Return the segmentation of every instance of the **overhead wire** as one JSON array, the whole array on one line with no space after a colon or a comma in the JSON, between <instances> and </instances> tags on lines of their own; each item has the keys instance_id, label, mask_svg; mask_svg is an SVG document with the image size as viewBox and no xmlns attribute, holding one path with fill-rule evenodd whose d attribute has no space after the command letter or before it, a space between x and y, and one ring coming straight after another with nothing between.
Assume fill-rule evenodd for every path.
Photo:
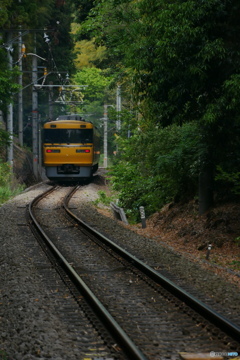
<instances>
[{"instance_id":1,"label":"overhead wire","mask_svg":"<svg viewBox=\"0 0 240 360\"><path fill-rule=\"evenodd\" d=\"M51 42L46 33L44 34L45 42L47 43L49 51L50 56L50 60L53 68L51 69L53 70L52 72L56 73L60 84L63 86L64 86L64 81L62 77L60 72L59 71L54 58L51 46ZM60 90L59 98L61 98L63 103L65 103L65 100L62 91Z\"/></svg>"}]
</instances>

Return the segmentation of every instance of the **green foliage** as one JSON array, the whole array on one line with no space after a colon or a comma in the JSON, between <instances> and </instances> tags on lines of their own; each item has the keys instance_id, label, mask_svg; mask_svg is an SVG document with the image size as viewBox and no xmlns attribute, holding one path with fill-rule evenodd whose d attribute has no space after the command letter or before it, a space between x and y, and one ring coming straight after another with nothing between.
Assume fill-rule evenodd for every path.
<instances>
[{"instance_id":1,"label":"green foliage","mask_svg":"<svg viewBox=\"0 0 240 360\"><path fill-rule=\"evenodd\" d=\"M84 25L87 30L91 31L100 43L104 43L115 57L115 61L120 62L133 73L134 94L145 118L165 126L174 123L181 124L187 121L197 120L209 123L219 123L222 115L219 108L224 99L229 101L226 107L229 116L229 111L232 106L236 109L240 103L236 76L238 76L240 61L240 47L236 35L240 29L236 16L240 11L240 4L235 0L224 2L220 0L210 0L199 4L198 0L170 2L166 0L151 1L147 0L138 1L122 0L104 0L95 3L95 7L91 10L89 19ZM236 118L236 113L231 115ZM225 110L222 105L221 110Z\"/></svg>"},{"instance_id":2,"label":"green foliage","mask_svg":"<svg viewBox=\"0 0 240 360\"><path fill-rule=\"evenodd\" d=\"M98 192L99 198L97 200L93 201L93 204L97 205L102 204L107 206L111 205L109 204L115 200L115 196L111 195L113 196L107 196L106 192L104 191L100 191Z\"/></svg>"},{"instance_id":3,"label":"green foliage","mask_svg":"<svg viewBox=\"0 0 240 360\"><path fill-rule=\"evenodd\" d=\"M7 4L5 6L6 14L2 23L6 29L11 27L13 23L16 29L20 25L25 24L25 26L29 26L33 28L37 28L46 25L46 20L49 19L49 15L51 12L51 10L55 4L56 0L41 0L41 2L38 0L34 0L30 1L26 0L22 0L21 2L17 1L12 1L7 1ZM7 0L3 0L4 3ZM1 1L1 7L2 5L2 0Z\"/></svg>"},{"instance_id":4,"label":"green foliage","mask_svg":"<svg viewBox=\"0 0 240 360\"><path fill-rule=\"evenodd\" d=\"M217 168L217 172L216 179L217 181L221 181L225 184L231 185L230 188L231 188L231 192L237 195L240 195L240 172L235 172L229 173L225 171L219 166Z\"/></svg>"},{"instance_id":5,"label":"green foliage","mask_svg":"<svg viewBox=\"0 0 240 360\"><path fill-rule=\"evenodd\" d=\"M107 56L106 51L106 47L104 46L96 46L94 37L93 39L87 40L89 39L84 39L75 42L74 52L76 56L74 60L75 65L77 70L81 70L81 68L90 67L94 67L98 65L96 64L101 64L102 62L106 57ZM81 27L79 24L73 23L71 25L72 31L72 35L73 33L75 40L78 36L76 35L81 31Z\"/></svg>"},{"instance_id":6,"label":"green foliage","mask_svg":"<svg viewBox=\"0 0 240 360\"><path fill-rule=\"evenodd\" d=\"M19 59L18 48L19 33L18 30L22 29L22 40L25 46L27 55L22 58L23 78L23 112L24 142L31 146L32 140L31 128L27 125L32 115L32 97L31 74L33 53L38 54L38 81L40 85L43 81L44 85L55 84L63 84L67 73L71 76L75 69L73 59L74 59L72 35L70 33L70 27L72 19L72 8L71 3L73 0L66 1L58 0L20 0L11 1L1 0L1 4L0 23L2 31L2 45L0 51L0 61L1 65L0 76L0 110L3 110L4 120L6 120L7 112L7 106L11 100L11 95L14 94L13 99L14 108L13 111L13 117L14 133L18 128L18 105L17 96L18 88L12 86L19 80L15 71L8 71L8 65L7 52L4 45L11 45L11 38L15 39L12 44L13 50L11 54L13 64L18 64ZM38 109L41 119L45 120L49 115L49 88L42 88L38 93ZM65 113L66 109L60 104L54 101L59 100L59 88L54 87L51 94L53 103L53 118L56 118L61 112ZM42 80L43 72L43 67L47 68L48 75L46 79ZM45 42L44 33L48 34L50 42ZM40 60L42 58L46 59L47 61Z\"/></svg>"},{"instance_id":7,"label":"green foliage","mask_svg":"<svg viewBox=\"0 0 240 360\"><path fill-rule=\"evenodd\" d=\"M108 96L108 90L112 77L108 76L108 72L94 67L85 67L76 73L73 79L73 82L78 85L87 85L82 91L83 97L83 105L79 106L78 112L84 113L88 116L87 119L94 122L96 125L100 125L96 122L99 122L99 118L102 118L103 114L103 108L104 102Z\"/></svg>"},{"instance_id":8,"label":"green foliage","mask_svg":"<svg viewBox=\"0 0 240 360\"><path fill-rule=\"evenodd\" d=\"M87 85L87 86L84 90L84 98L89 102L93 101L94 100L100 100L103 104L106 89L110 83L111 78L109 78L106 72L100 69L94 67L90 68L87 67L83 68L75 74L74 79L74 83L77 84L83 85Z\"/></svg>"},{"instance_id":9,"label":"green foliage","mask_svg":"<svg viewBox=\"0 0 240 360\"><path fill-rule=\"evenodd\" d=\"M11 71L7 69L7 61L6 52L4 52L1 48L0 51L0 60L2 67L1 65L0 72L0 110L4 111L5 112L7 108L7 106L12 100L12 94L18 90L19 86L16 82L16 78L19 73L17 67L14 67Z\"/></svg>"},{"instance_id":10,"label":"green foliage","mask_svg":"<svg viewBox=\"0 0 240 360\"><path fill-rule=\"evenodd\" d=\"M60 4L53 8L49 15L48 25L49 29L53 29L49 33L50 44L48 44L46 52L47 52L47 57L50 63L49 70L58 71L67 71L72 74L75 70L74 63L74 56L73 49L74 45L73 40L71 34L71 8L66 1L58 1L54 0L54 3ZM59 76L57 74L53 76L54 81L58 81L63 82L63 75Z\"/></svg>"},{"instance_id":11,"label":"green foliage","mask_svg":"<svg viewBox=\"0 0 240 360\"><path fill-rule=\"evenodd\" d=\"M4 150L6 146L10 144L10 137L8 132L1 129L0 130L0 155L2 150L3 151Z\"/></svg>"},{"instance_id":12,"label":"green foliage","mask_svg":"<svg viewBox=\"0 0 240 360\"><path fill-rule=\"evenodd\" d=\"M138 154L141 159L139 166L140 170L136 169L137 178L144 182L144 175L152 178L167 173L168 177L177 189L170 193L174 195L192 193L196 186L196 175L199 170L208 171L209 179L216 166L221 166L224 172L229 174L238 173L237 166L240 157L239 149L240 71L240 45L237 34L240 30L239 16L240 12L240 3L236 0L223 1L219 0L200 1L194 0L185 1L151 0L102 0L96 2L82 28L96 38L97 43L108 47L109 61L127 75L132 85L130 89L135 103L144 119L144 123L137 124L142 130L140 144L138 140L139 134L122 147L122 162L130 161L126 169L131 172L131 167ZM153 136L151 142L148 137L149 129L155 129L155 126L166 127L175 124L182 126L188 122L197 122L199 127L198 158L193 156L187 137L186 144L176 141L176 146L168 151L173 134L169 135L169 143L161 139L165 152L157 145L158 140ZM149 154L159 154L154 156L145 155L146 146ZM195 138L195 131L189 138Z\"/></svg>"},{"instance_id":13,"label":"green foliage","mask_svg":"<svg viewBox=\"0 0 240 360\"><path fill-rule=\"evenodd\" d=\"M163 204L172 200L171 188L171 180L169 184L167 177L165 175L161 176L144 176L139 170L139 166L129 163L122 162L115 166L112 172L113 178L112 180L113 184L113 188L119 191L119 203L121 207L123 207L127 216L131 222L139 221L139 206L145 206L146 217L159 210Z\"/></svg>"},{"instance_id":14,"label":"green foliage","mask_svg":"<svg viewBox=\"0 0 240 360\"><path fill-rule=\"evenodd\" d=\"M129 139L118 139L121 154L121 158L113 167L112 172L112 178L113 188L120 192L119 198L121 205L125 210L127 214L131 213L131 217L138 219L138 208L144 205L147 216L160 209L164 204L173 200L179 200L186 199L195 195L197 190L197 184L199 168L199 157L202 151L197 123L186 124L181 127L174 125L164 128L153 128L143 132L138 132Z\"/></svg>"},{"instance_id":15,"label":"green foliage","mask_svg":"<svg viewBox=\"0 0 240 360\"><path fill-rule=\"evenodd\" d=\"M93 67L96 63L100 64L104 58L105 60L106 54L106 48L103 46L99 46L97 47L94 43L94 39L90 40L83 40L76 43L75 48L76 59L74 61L75 65L78 70L85 67Z\"/></svg>"},{"instance_id":16,"label":"green foliage","mask_svg":"<svg viewBox=\"0 0 240 360\"><path fill-rule=\"evenodd\" d=\"M12 194L12 193L11 189L7 186L1 187L0 185L0 205L7 201L11 198Z\"/></svg>"},{"instance_id":17,"label":"green foliage","mask_svg":"<svg viewBox=\"0 0 240 360\"><path fill-rule=\"evenodd\" d=\"M71 4L73 8L74 19L75 21L80 23L84 20L85 20L88 15L90 10L93 6L94 0L71 0Z\"/></svg>"},{"instance_id":18,"label":"green foliage","mask_svg":"<svg viewBox=\"0 0 240 360\"><path fill-rule=\"evenodd\" d=\"M0 185L1 187L5 186L10 183L11 177L11 172L10 165L7 163L0 163Z\"/></svg>"},{"instance_id":19,"label":"green foliage","mask_svg":"<svg viewBox=\"0 0 240 360\"><path fill-rule=\"evenodd\" d=\"M200 7L198 1L171 2L162 0L153 1L145 0L140 1L120 0L104 0L95 3L95 7L91 10L89 19L84 25L86 29L91 31L98 41L106 44L117 61L121 61L125 66L134 70L134 79L133 79L137 101L141 101L142 109L149 116L153 116L154 120L164 125L171 124L174 120L178 123L188 120L201 118L205 104L215 98L223 78L223 69L227 65L229 57L226 47L226 42L223 36L228 37L228 33L224 34L222 27L227 18L229 22L232 14L229 8L219 0L211 0L207 2L202 2Z\"/></svg>"},{"instance_id":20,"label":"green foliage","mask_svg":"<svg viewBox=\"0 0 240 360\"><path fill-rule=\"evenodd\" d=\"M16 185L13 179L13 178L10 166L8 163L4 163L0 162L0 205L19 193L23 190L23 186Z\"/></svg>"},{"instance_id":21,"label":"green foliage","mask_svg":"<svg viewBox=\"0 0 240 360\"><path fill-rule=\"evenodd\" d=\"M8 18L8 7L12 4L12 0L1 0L1 4L0 19L0 27L1 27L7 22Z\"/></svg>"}]
</instances>

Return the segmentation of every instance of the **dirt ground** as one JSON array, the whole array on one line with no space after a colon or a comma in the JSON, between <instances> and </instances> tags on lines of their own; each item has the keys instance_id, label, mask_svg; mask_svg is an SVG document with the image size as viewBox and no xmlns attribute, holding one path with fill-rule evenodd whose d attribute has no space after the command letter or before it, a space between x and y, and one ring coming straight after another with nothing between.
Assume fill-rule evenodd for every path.
<instances>
[{"instance_id":1,"label":"dirt ground","mask_svg":"<svg viewBox=\"0 0 240 360\"><path fill-rule=\"evenodd\" d=\"M209 268L217 274L226 278L240 287L240 204L229 203L229 204L220 205L203 215L198 215L198 204L193 201L186 204L167 204L161 211L154 214L146 221L146 228L142 228L142 224L132 225L125 225L140 234L146 237L152 238L159 242L164 246L169 247L198 263L204 268ZM211 251L207 250L211 244Z\"/></svg>"},{"instance_id":2,"label":"dirt ground","mask_svg":"<svg viewBox=\"0 0 240 360\"><path fill-rule=\"evenodd\" d=\"M168 246L170 246L180 253L190 257L195 261L200 262L203 267L211 267L215 273L228 277L230 281L236 283L240 286L240 205L232 203L221 205L209 211L203 215L198 215L198 208L196 202L192 202L183 205L179 204L169 204L164 207L161 212L156 213L147 220L147 227L143 230L141 224L135 227L135 231L145 236L150 237L162 242ZM210 243L211 250L207 251Z\"/></svg>"}]
</instances>

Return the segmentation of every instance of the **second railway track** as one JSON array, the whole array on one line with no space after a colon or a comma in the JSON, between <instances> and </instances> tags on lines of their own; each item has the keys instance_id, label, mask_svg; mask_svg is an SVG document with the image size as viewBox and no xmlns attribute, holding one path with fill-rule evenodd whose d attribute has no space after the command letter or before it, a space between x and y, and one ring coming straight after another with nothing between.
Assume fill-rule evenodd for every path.
<instances>
[{"instance_id":1,"label":"second railway track","mask_svg":"<svg viewBox=\"0 0 240 360\"><path fill-rule=\"evenodd\" d=\"M59 202L68 194L65 207L70 199L67 188L58 188L50 193L37 199L37 206L32 202L30 208L30 216L35 218L31 220L38 229L38 233L41 227L56 250L59 263L63 264L63 258L67 261L76 274L97 298L103 308L110 316L122 335L122 340L105 318L105 324L113 335L115 340L123 351L125 355L120 351L117 355L110 353L114 358L145 359L177 359L179 352L201 352L208 353L215 349L223 352L227 349L235 351L240 337L240 328L214 311L178 286L155 271L119 247L114 247L114 243L99 234L94 234L94 229L81 221L67 219ZM81 297L83 293L74 297ZM92 303L89 297L87 302ZM103 315L99 315L100 321ZM98 312L95 307L94 312Z\"/></svg>"}]
</instances>

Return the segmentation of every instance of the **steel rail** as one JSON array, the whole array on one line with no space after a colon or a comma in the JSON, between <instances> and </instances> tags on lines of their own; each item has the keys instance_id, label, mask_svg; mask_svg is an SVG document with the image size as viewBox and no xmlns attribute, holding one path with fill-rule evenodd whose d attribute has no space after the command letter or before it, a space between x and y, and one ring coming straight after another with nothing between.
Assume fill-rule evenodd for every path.
<instances>
[{"instance_id":1,"label":"steel rail","mask_svg":"<svg viewBox=\"0 0 240 360\"><path fill-rule=\"evenodd\" d=\"M59 265L63 268L71 280L84 296L91 307L92 307L96 314L122 349L123 352L132 360L148 360L145 356L124 331L114 319L94 294L60 252L40 226L35 217L33 211L33 207L45 196L55 190L56 186L33 199L28 207L29 215L33 224L42 238L43 238L48 247L49 247L57 260Z\"/></svg>"},{"instance_id":2,"label":"steel rail","mask_svg":"<svg viewBox=\"0 0 240 360\"><path fill-rule=\"evenodd\" d=\"M209 321L234 339L239 342L240 338L240 327L233 323L223 316L198 299L170 280L146 264L130 253L119 246L111 240L92 227L82 220L77 217L68 207L68 203L73 194L78 188L74 188L66 197L63 205L66 211L75 221L92 235L96 237L102 242L108 246L126 260L128 261L151 279L155 281L158 284L162 286L171 293Z\"/></svg>"}]
</instances>

